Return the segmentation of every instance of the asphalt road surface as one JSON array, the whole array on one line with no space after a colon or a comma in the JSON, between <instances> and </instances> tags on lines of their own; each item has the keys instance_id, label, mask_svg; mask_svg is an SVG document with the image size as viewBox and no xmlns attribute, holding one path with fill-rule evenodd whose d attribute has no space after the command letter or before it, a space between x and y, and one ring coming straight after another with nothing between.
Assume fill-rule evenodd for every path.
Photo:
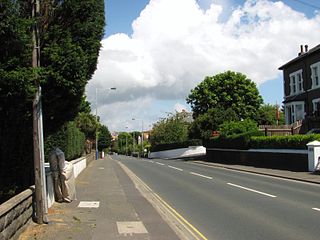
<instances>
[{"instance_id":1,"label":"asphalt road surface","mask_svg":"<svg viewBox=\"0 0 320 240\"><path fill-rule=\"evenodd\" d=\"M173 208L186 219L208 239L216 240L284 240L288 239L305 240L320 240L320 186L318 185L241 172L205 166L182 160L142 159L131 158L122 156L114 156L113 158L122 162Z\"/></svg>"}]
</instances>

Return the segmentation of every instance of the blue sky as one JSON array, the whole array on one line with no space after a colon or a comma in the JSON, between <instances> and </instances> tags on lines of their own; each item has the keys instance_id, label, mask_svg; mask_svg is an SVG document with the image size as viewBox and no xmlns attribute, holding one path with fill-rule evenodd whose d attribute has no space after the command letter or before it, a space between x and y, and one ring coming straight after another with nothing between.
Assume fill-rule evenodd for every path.
<instances>
[{"instance_id":1,"label":"blue sky","mask_svg":"<svg viewBox=\"0 0 320 240\"><path fill-rule=\"evenodd\" d=\"M320 19L318 10L315 6L320 6L319 0L283 0L281 5L270 0L170 0L105 0L106 14L106 21L105 36L102 43L104 50L100 52L98 70L86 89L89 101L94 102L94 88L99 88L98 103L98 110L102 123L106 125L113 131L124 131L127 126L131 130L139 130L143 119L145 130L160 118L175 110L190 109L185 100L189 92L207 75L212 75L228 69L242 72L256 82L265 103L281 103L283 98L283 91L282 74L277 68L282 64L295 57L298 52L300 44L308 44L312 47L319 43L317 37L310 28L310 33L307 28L320 27ZM273 33L288 23L290 19L298 24L286 33L286 37ZM236 23L239 14L246 19L245 25L240 22ZM103 91L111 87L117 87L116 92ZM240 55L229 59L230 52L235 52ZM191 20L183 14L192 14ZM252 16L258 16L258 21L252 20ZM212 59L205 51L213 53ZM189 47L195 49L189 53ZM132 118L140 120L131 122ZM266 61L261 60L265 55ZM91 104L94 109L96 104ZM213 2L216 6L212 7Z\"/></svg>"}]
</instances>

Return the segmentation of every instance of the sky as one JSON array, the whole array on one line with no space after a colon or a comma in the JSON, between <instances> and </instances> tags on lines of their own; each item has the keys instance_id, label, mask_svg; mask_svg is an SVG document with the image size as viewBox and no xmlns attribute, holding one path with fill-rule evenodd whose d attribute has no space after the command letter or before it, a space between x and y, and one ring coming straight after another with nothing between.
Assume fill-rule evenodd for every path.
<instances>
[{"instance_id":1,"label":"sky","mask_svg":"<svg viewBox=\"0 0 320 240\"><path fill-rule=\"evenodd\" d=\"M99 54L97 69L86 88L86 94L94 115L97 110L101 123L107 126L110 131L138 131L151 129L153 124L170 113L183 110L192 111L185 100L190 92L194 88L207 76L212 76L228 70L240 72L255 82L265 103L272 104L283 102L283 87L282 72L277 68L297 56L301 45L308 45L309 49L319 44L320 22L320 0L314 0L192 0L105 0L106 24L104 37L101 43L102 47Z\"/></svg>"}]
</instances>

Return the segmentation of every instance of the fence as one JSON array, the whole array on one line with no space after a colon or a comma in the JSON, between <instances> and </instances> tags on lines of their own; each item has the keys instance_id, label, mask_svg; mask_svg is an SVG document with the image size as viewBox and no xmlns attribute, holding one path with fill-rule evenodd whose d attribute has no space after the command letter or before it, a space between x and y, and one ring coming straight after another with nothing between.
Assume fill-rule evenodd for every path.
<instances>
[{"instance_id":1,"label":"fence","mask_svg":"<svg viewBox=\"0 0 320 240\"><path fill-rule=\"evenodd\" d=\"M282 135L290 135L299 134L302 126L302 120L300 120L290 125L260 125L259 127L259 131L264 131L265 135L265 136Z\"/></svg>"}]
</instances>

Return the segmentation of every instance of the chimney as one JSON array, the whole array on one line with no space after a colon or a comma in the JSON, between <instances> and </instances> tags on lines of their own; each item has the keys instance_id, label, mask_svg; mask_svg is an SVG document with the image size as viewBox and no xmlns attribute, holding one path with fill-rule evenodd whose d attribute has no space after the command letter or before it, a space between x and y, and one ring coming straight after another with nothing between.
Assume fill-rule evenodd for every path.
<instances>
[{"instance_id":1,"label":"chimney","mask_svg":"<svg viewBox=\"0 0 320 240\"><path fill-rule=\"evenodd\" d=\"M305 45L305 52L308 52L308 45Z\"/></svg>"},{"instance_id":2,"label":"chimney","mask_svg":"<svg viewBox=\"0 0 320 240\"><path fill-rule=\"evenodd\" d=\"M299 56L301 56L304 52L303 45L300 45L300 51L298 55Z\"/></svg>"}]
</instances>

